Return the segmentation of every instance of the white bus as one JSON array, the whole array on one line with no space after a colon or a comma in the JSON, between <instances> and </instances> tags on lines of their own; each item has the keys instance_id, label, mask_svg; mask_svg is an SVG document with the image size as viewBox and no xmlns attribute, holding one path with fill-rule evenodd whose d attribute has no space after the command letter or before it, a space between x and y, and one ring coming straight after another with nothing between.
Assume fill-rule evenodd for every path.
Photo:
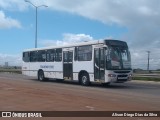
<instances>
[{"instance_id":1,"label":"white bus","mask_svg":"<svg viewBox=\"0 0 160 120\"><path fill-rule=\"evenodd\" d=\"M78 43L70 45L42 48L37 48L26 50L23 53L23 61L22 72L24 75L36 77L41 81L44 81L50 78L65 80L77 81L81 84L85 86L89 85L92 82L97 82L109 84L110 83L122 83L128 81L130 81L132 77L131 58L127 43L123 41L115 40L103 40L99 41L94 41Z\"/></svg>"}]
</instances>

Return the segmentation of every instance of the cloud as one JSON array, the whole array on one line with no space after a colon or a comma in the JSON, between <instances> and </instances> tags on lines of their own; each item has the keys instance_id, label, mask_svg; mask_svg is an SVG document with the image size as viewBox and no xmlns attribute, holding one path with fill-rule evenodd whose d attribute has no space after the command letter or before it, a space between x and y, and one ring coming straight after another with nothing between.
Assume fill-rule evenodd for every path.
<instances>
[{"instance_id":1,"label":"cloud","mask_svg":"<svg viewBox=\"0 0 160 120\"><path fill-rule=\"evenodd\" d=\"M14 11L12 10L17 11L17 10L20 11L18 10L22 11L26 9L27 7L27 5L24 0L0 0L0 7L6 10L9 10Z\"/></svg>"},{"instance_id":2,"label":"cloud","mask_svg":"<svg viewBox=\"0 0 160 120\"><path fill-rule=\"evenodd\" d=\"M156 57L160 54L160 48L159 50L160 42L160 32L159 28L160 22L160 0L106 0L70 0L69 2L65 0L47 0L45 4L49 3L48 4L52 10L56 10L63 11L82 16L90 19L95 20L102 22L107 25L116 25L125 27L129 30L128 31L121 39L127 41L131 49L133 66L134 68L139 67L144 68L142 69L147 69L147 55L146 51L150 50L151 52L151 56L150 65L151 69L156 69L160 68L160 58ZM159 51L158 53L156 52Z\"/></svg>"},{"instance_id":3,"label":"cloud","mask_svg":"<svg viewBox=\"0 0 160 120\"><path fill-rule=\"evenodd\" d=\"M47 9L62 11L67 12L85 17L102 22L108 25L117 24L117 25L126 27L129 31L129 34L126 34L131 37L126 38L135 41L134 45L135 43L136 45L136 41L142 41L142 42L146 41L151 43L151 37L153 40L153 35L155 40L158 36L160 32L159 31L160 17L160 12L159 14L160 8L160 1L158 0L106 0L56 0L29 0L36 5L40 5L44 4L49 6ZM12 9L23 10L27 8L27 6L31 6L31 5L22 0L0 0L0 6L3 8L8 9ZM143 35L147 33L147 38ZM139 38L139 40L136 39Z\"/></svg>"},{"instance_id":4,"label":"cloud","mask_svg":"<svg viewBox=\"0 0 160 120\"><path fill-rule=\"evenodd\" d=\"M63 34L63 39L61 40L41 40L40 43L42 46L55 46L62 45L73 44L79 42L90 41L94 40L93 37L89 36L91 35L80 34L76 34L67 33Z\"/></svg>"},{"instance_id":5,"label":"cloud","mask_svg":"<svg viewBox=\"0 0 160 120\"><path fill-rule=\"evenodd\" d=\"M145 70L147 70L148 60L148 54L146 50L146 49L143 48L139 49L132 49L131 47L130 52L131 50L132 65L133 69L137 68L141 68ZM151 51L149 55L150 55L149 59L150 58L149 62L150 60L150 69L152 70L159 69L160 67L160 58L159 56L160 52L160 48L151 48L153 49L148 49Z\"/></svg>"},{"instance_id":6,"label":"cloud","mask_svg":"<svg viewBox=\"0 0 160 120\"><path fill-rule=\"evenodd\" d=\"M156 54L157 51L160 51L159 47L160 45L160 32L159 28L160 22L160 0L31 0L34 4L39 5L44 4L50 6L46 9L49 9L55 11L61 11L85 17L94 20L101 22L107 25L116 25L124 27L128 29L128 32L120 39L127 41L131 49L133 62L134 60L135 62L135 66L139 65L145 68L146 58L147 56L146 51L150 50L151 51L151 55L154 68L158 68L160 63L160 59L158 58L157 57L159 53ZM11 10L13 9L16 10L25 10L29 4L27 4L22 0L0 0L0 7ZM55 42L51 41L53 40L48 40L48 44L62 44L62 43L66 44L70 41L65 42L65 34L63 40L64 41L58 40ZM47 40L45 43L47 46Z\"/></svg>"},{"instance_id":7,"label":"cloud","mask_svg":"<svg viewBox=\"0 0 160 120\"><path fill-rule=\"evenodd\" d=\"M0 53L0 65L3 65L1 66L5 65L5 62L8 62L9 66L21 66L22 64L22 56L20 55L16 55L4 54Z\"/></svg>"},{"instance_id":8,"label":"cloud","mask_svg":"<svg viewBox=\"0 0 160 120\"><path fill-rule=\"evenodd\" d=\"M160 41L160 32L159 28L160 22L160 1L158 0L106 0L56 0L40 0L42 1L36 0L31 0L33 3L38 4L45 4L49 6L47 9L48 9L67 12L88 18L94 20L98 20L96 21L102 22L107 25L115 25L122 26L128 29L128 31L124 37L122 38L126 41L130 42L131 45L137 48L141 48L142 44L145 48L149 44L153 47L155 47L155 41ZM158 45L160 45L160 42L158 42Z\"/></svg>"},{"instance_id":9,"label":"cloud","mask_svg":"<svg viewBox=\"0 0 160 120\"><path fill-rule=\"evenodd\" d=\"M130 46L129 48L130 48L131 55L132 61L132 65L133 69L137 68L141 68L145 70L147 69L148 59L147 49L148 50L153 51L150 54L150 69L159 69L160 67L160 57L158 56L160 53L160 48L153 48L150 46L146 48L147 47L143 47L138 49L134 49L134 48ZM73 44L79 42L87 41L91 41L95 40L92 36L83 34L76 34L66 33L68 34L63 34L63 36L62 40L42 40L40 41L40 45L47 47L50 46L60 46L64 45ZM109 38L112 39L112 37L108 37L105 39Z\"/></svg>"},{"instance_id":10,"label":"cloud","mask_svg":"<svg viewBox=\"0 0 160 120\"><path fill-rule=\"evenodd\" d=\"M94 20L98 20L96 21L102 22L107 25L112 25L114 24L125 27L129 30L128 31L124 37L123 39L126 41L130 42L134 47L141 48L142 43L144 47L149 45L148 44L152 45L152 47L156 47L154 41L160 41L160 35L159 37L160 31L159 32L160 18L160 1L158 0L66 0L29 0L36 5L40 5L44 4L49 6L47 9L67 12L88 18ZM0 5L2 8L9 9L24 10L31 5L22 0L0 0ZM160 45L160 42L158 42L158 45Z\"/></svg>"},{"instance_id":11,"label":"cloud","mask_svg":"<svg viewBox=\"0 0 160 120\"><path fill-rule=\"evenodd\" d=\"M5 29L14 27L19 28L21 28L21 26L20 22L16 20L5 16L4 12L2 11L0 11L0 29Z\"/></svg>"}]
</instances>

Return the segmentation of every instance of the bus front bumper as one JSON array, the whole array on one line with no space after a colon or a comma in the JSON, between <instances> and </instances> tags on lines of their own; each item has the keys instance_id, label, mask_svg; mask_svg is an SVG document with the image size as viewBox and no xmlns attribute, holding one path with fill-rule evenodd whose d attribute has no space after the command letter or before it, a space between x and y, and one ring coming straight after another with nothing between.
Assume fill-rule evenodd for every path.
<instances>
[{"instance_id":1,"label":"bus front bumper","mask_svg":"<svg viewBox=\"0 0 160 120\"><path fill-rule=\"evenodd\" d=\"M106 74L106 78L105 82L108 83L123 83L129 81L133 80L132 79L132 74L127 74L123 75L119 74L115 75L117 74L108 74L107 76Z\"/></svg>"}]
</instances>

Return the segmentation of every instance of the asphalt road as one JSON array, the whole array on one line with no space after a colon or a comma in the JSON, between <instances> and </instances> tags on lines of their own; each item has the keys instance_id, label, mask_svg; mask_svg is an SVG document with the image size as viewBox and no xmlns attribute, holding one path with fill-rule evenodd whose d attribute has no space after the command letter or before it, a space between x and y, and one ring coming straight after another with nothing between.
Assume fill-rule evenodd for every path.
<instances>
[{"instance_id":1,"label":"asphalt road","mask_svg":"<svg viewBox=\"0 0 160 120\"><path fill-rule=\"evenodd\" d=\"M144 95L149 97L154 96L159 98L158 100L160 101L160 82L143 81L139 81L133 80L129 82L123 83L116 83L112 84L109 86L104 86L100 84L93 83L92 85L88 87L84 87L75 82L71 82L67 81L63 82L59 82L54 80L49 80L48 82L44 82L45 86L47 84L54 85L60 85L62 87L75 87L74 85L76 85L77 90L78 88L82 89L95 90L101 90L105 92L109 91L111 92L115 92L121 94L126 94L131 95L129 94L135 95L133 94L140 95ZM35 81L38 82L36 79L36 78L26 76L19 74L0 73L0 79L4 79L13 80L20 80L21 82L25 80L29 81L34 83ZM44 84L42 83L40 81L40 85L41 84Z\"/></svg>"},{"instance_id":2,"label":"asphalt road","mask_svg":"<svg viewBox=\"0 0 160 120\"><path fill-rule=\"evenodd\" d=\"M92 84L91 86L87 87L82 86L77 83L69 82L59 82L55 81L44 82L40 82L33 78L17 74L0 73L0 110L2 111L21 110L32 111L36 110L41 111L95 111L160 111L160 83L148 82L144 82L132 81L127 83L121 84L113 84L107 87L99 84Z\"/></svg>"}]
</instances>

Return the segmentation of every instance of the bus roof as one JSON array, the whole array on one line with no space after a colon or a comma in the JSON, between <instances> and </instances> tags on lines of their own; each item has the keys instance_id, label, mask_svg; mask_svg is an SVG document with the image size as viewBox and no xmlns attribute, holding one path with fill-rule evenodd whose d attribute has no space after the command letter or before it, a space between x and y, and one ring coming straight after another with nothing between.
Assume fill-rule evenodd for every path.
<instances>
[{"instance_id":1,"label":"bus roof","mask_svg":"<svg viewBox=\"0 0 160 120\"><path fill-rule=\"evenodd\" d=\"M105 44L105 41L108 41L106 40L111 41L118 41L120 40L106 39L104 40L96 40L83 42L75 43L67 45L57 46L51 46L47 47L37 48L28 49L24 50L24 52L27 51L35 51L42 50L51 49L62 48L66 48L80 46L88 45L101 44Z\"/></svg>"}]
</instances>

